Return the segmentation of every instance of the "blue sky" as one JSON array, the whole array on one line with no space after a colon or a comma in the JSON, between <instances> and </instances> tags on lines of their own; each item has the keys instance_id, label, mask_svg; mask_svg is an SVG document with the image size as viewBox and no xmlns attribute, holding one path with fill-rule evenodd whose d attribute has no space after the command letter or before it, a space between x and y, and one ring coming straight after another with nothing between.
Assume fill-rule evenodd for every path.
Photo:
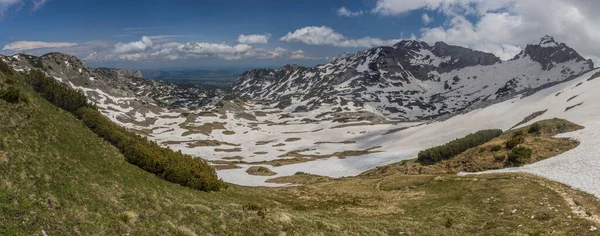
<instances>
[{"instance_id":1,"label":"blue sky","mask_svg":"<svg viewBox=\"0 0 600 236\"><path fill-rule=\"evenodd\" d=\"M549 10L554 8L573 13L563 17L552 14L535 14L533 7L541 0L332 0L278 1L274 0L230 1L153 0L149 1L71 0L0 0L0 54L26 53L35 54L58 51L76 55L92 66L104 66L146 69L151 68L217 68L276 67L291 63L309 66L326 62L342 52L352 52L376 46L390 45L402 39L415 39L429 42L442 41L494 53L506 60L519 52L526 44L548 34L580 51L582 55L596 59L600 50L586 44L600 41L600 33L590 33L590 28L600 26L600 21L594 12L600 5L586 0L542 0Z\"/></svg>"}]
</instances>

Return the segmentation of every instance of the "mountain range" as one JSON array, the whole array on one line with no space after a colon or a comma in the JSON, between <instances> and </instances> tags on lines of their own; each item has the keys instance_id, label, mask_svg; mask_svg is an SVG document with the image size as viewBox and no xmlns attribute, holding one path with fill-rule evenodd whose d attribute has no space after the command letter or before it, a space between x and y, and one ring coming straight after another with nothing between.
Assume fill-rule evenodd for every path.
<instances>
[{"instance_id":1,"label":"mountain range","mask_svg":"<svg viewBox=\"0 0 600 236\"><path fill-rule=\"evenodd\" d=\"M455 113L480 104L489 104L511 98L519 94L532 93L539 89L571 79L594 68L593 62L584 58L574 50L563 43L559 43L549 36L545 36L537 42L527 45L524 50L510 60L502 61L494 55L440 42L430 45L424 42L409 40L402 41L390 47L383 46L361 51L354 54L342 54L329 63L309 68L292 65L287 65L279 69L260 69L247 71L234 82L233 91L237 95L256 100L267 100L277 107L291 111L301 111L312 110L325 106L344 107L347 101L354 101L354 105L369 108L378 114L390 118L398 118L408 120L422 120Z\"/></svg>"}]
</instances>

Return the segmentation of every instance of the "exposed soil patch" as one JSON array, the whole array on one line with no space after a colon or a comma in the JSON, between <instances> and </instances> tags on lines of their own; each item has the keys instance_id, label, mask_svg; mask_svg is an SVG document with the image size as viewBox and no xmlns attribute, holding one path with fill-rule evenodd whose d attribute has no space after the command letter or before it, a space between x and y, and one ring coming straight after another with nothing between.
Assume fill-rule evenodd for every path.
<instances>
[{"instance_id":1,"label":"exposed soil patch","mask_svg":"<svg viewBox=\"0 0 600 236\"><path fill-rule=\"evenodd\" d=\"M316 142L313 144L353 144L357 142L355 141L341 141L337 142Z\"/></svg>"},{"instance_id":2,"label":"exposed soil patch","mask_svg":"<svg viewBox=\"0 0 600 236\"><path fill-rule=\"evenodd\" d=\"M232 135L236 134L234 131L226 130L222 132L222 134L227 135Z\"/></svg>"},{"instance_id":3,"label":"exposed soil patch","mask_svg":"<svg viewBox=\"0 0 600 236\"><path fill-rule=\"evenodd\" d=\"M265 167L259 166L252 166L247 169L246 172L247 173L251 175L262 176L272 176L278 174Z\"/></svg>"},{"instance_id":4,"label":"exposed soil patch","mask_svg":"<svg viewBox=\"0 0 600 236\"><path fill-rule=\"evenodd\" d=\"M310 184L330 181L334 179L330 177L329 177L310 174L302 172L298 172L291 176L285 176L273 178L266 181L265 182L269 183L290 184Z\"/></svg>"},{"instance_id":5,"label":"exposed soil patch","mask_svg":"<svg viewBox=\"0 0 600 236\"><path fill-rule=\"evenodd\" d=\"M217 148L213 150L216 152L241 152L241 148L235 148L227 149Z\"/></svg>"},{"instance_id":6,"label":"exposed soil patch","mask_svg":"<svg viewBox=\"0 0 600 236\"><path fill-rule=\"evenodd\" d=\"M590 81L600 77L600 72L598 72L593 75L588 79L586 80L589 81Z\"/></svg>"},{"instance_id":7,"label":"exposed soil patch","mask_svg":"<svg viewBox=\"0 0 600 236\"><path fill-rule=\"evenodd\" d=\"M227 129L223 126L227 123L216 122L212 122L214 123L205 123L199 126L193 126L186 124L188 123L183 123L179 126L183 129L189 130L182 134L182 136L186 136L199 133L206 135L210 135L214 129L215 130L222 129L222 130Z\"/></svg>"},{"instance_id":8,"label":"exposed soil patch","mask_svg":"<svg viewBox=\"0 0 600 236\"><path fill-rule=\"evenodd\" d=\"M301 138L289 138L283 141L287 142L293 142L301 140Z\"/></svg>"},{"instance_id":9,"label":"exposed soil patch","mask_svg":"<svg viewBox=\"0 0 600 236\"><path fill-rule=\"evenodd\" d=\"M267 141L258 141L254 144L257 146L260 146L268 144L277 140L269 140Z\"/></svg>"},{"instance_id":10,"label":"exposed soil patch","mask_svg":"<svg viewBox=\"0 0 600 236\"><path fill-rule=\"evenodd\" d=\"M240 146L239 144L235 144L226 142L224 142L217 140L199 140L195 141L166 141L161 143L167 145L172 145L186 143L189 148L199 147L214 146L219 146L223 145L230 146Z\"/></svg>"},{"instance_id":11,"label":"exposed soil patch","mask_svg":"<svg viewBox=\"0 0 600 236\"><path fill-rule=\"evenodd\" d=\"M572 106L567 107L565 110L565 112L577 107L583 104L583 102L580 103Z\"/></svg>"},{"instance_id":12,"label":"exposed soil patch","mask_svg":"<svg viewBox=\"0 0 600 236\"><path fill-rule=\"evenodd\" d=\"M234 156L230 157L224 157L220 159L227 160L243 160L244 158L240 156Z\"/></svg>"},{"instance_id":13,"label":"exposed soil patch","mask_svg":"<svg viewBox=\"0 0 600 236\"><path fill-rule=\"evenodd\" d=\"M513 129L532 120L542 115L546 112L547 112L547 108L546 110L542 111L535 112L530 115L526 117L521 121L511 128L512 129Z\"/></svg>"}]
</instances>

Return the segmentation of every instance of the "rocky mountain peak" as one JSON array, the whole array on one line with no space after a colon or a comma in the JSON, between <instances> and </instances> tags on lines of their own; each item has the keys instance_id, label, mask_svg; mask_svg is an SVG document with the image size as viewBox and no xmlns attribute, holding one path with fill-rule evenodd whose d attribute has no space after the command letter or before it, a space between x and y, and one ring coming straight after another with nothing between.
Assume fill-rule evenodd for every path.
<instances>
[{"instance_id":1,"label":"rocky mountain peak","mask_svg":"<svg viewBox=\"0 0 600 236\"><path fill-rule=\"evenodd\" d=\"M544 70L552 69L556 64L570 62L585 62L590 68L594 68L593 62L584 58L573 49L569 47L564 43L559 43L551 36L546 35L538 41L528 44L524 50L516 56L513 60L529 57L532 60L540 63Z\"/></svg>"},{"instance_id":2,"label":"rocky mountain peak","mask_svg":"<svg viewBox=\"0 0 600 236\"><path fill-rule=\"evenodd\" d=\"M302 111L320 108L324 106L332 106L336 109L352 110L345 101L352 101L355 106L366 106L384 116L417 120L450 114L481 104L487 104L541 88L565 81L593 68L593 64L562 43L557 43L551 36L544 36L537 44L530 45L517 57L518 61L503 62L493 54L438 42L432 45L414 40L403 40L391 47L383 46L360 51L354 54L345 54L328 63L309 68L287 65L278 70L251 70L241 75L234 83L232 91L237 95L253 99L271 101L279 107L295 111Z\"/></svg>"}]
</instances>

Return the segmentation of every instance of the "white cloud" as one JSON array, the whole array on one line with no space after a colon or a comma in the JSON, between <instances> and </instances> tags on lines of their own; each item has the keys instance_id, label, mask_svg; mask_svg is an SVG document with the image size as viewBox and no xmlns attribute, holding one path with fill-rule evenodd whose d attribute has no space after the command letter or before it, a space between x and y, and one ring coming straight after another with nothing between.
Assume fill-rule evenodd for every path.
<instances>
[{"instance_id":1,"label":"white cloud","mask_svg":"<svg viewBox=\"0 0 600 236\"><path fill-rule=\"evenodd\" d=\"M335 32L332 28L325 26L309 26L293 31L295 32L288 32L284 37L280 38L281 41L292 42L302 42L311 45L330 45L338 47L371 47L389 45L393 45L402 39L383 40L378 38L367 37L359 39L348 39L340 33Z\"/></svg>"},{"instance_id":2,"label":"white cloud","mask_svg":"<svg viewBox=\"0 0 600 236\"><path fill-rule=\"evenodd\" d=\"M2 50L15 51L23 51L39 49L46 48L61 48L72 47L77 45L76 43L62 42L52 42L32 41L18 41L5 45Z\"/></svg>"},{"instance_id":3,"label":"white cloud","mask_svg":"<svg viewBox=\"0 0 600 236\"><path fill-rule=\"evenodd\" d=\"M158 43L171 41L175 39L175 38L179 38L189 36L191 35L153 35L151 36L146 36L154 43Z\"/></svg>"},{"instance_id":4,"label":"white cloud","mask_svg":"<svg viewBox=\"0 0 600 236\"><path fill-rule=\"evenodd\" d=\"M425 13L425 14L422 15L422 20L423 24L427 25L427 24L431 23L434 19L429 16L429 15Z\"/></svg>"},{"instance_id":5,"label":"white cloud","mask_svg":"<svg viewBox=\"0 0 600 236\"><path fill-rule=\"evenodd\" d=\"M345 7L342 7L338 9L337 14L338 16L353 17L360 16L364 14L364 12L362 11L353 12L349 10Z\"/></svg>"},{"instance_id":6,"label":"white cloud","mask_svg":"<svg viewBox=\"0 0 600 236\"><path fill-rule=\"evenodd\" d=\"M152 47L153 43L151 39L147 36L143 36L141 40L142 41L138 41L127 43L120 43L122 42L117 43L114 47L114 53L120 54L124 54L136 52L140 52L144 51L149 48Z\"/></svg>"},{"instance_id":7,"label":"white cloud","mask_svg":"<svg viewBox=\"0 0 600 236\"><path fill-rule=\"evenodd\" d=\"M47 1L48 0L34 0L33 3L33 9L31 10L35 11L40 9Z\"/></svg>"},{"instance_id":8,"label":"white cloud","mask_svg":"<svg viewBox=\"0 0 600 236\"><path fill-rule=\"evenodd\" d=\"M270 39L271 35L271 34L267 34L269 33L263 35L259 34L246 35L242 34L238 36L237 42L243 44L267 44L269 39Z\"/></svg>"},{"instance_id":9,"label":"white cloud","mask_svg":"<svg viewBox=\"0 0 600 236\"><path fill-rule=\"evenodd\" d=\"M544 35L550 35L572 47L581 54L596 58L600 57L600 47L596 47L600 39L600 15L596 13L600 6L600 1L580 0L378 0L372 12L385 16L400 15L419 9L423 9L440 12L448 18L442 26L422 29L420 39L428 42L443 41L452 44L465 46L494 53L505 60L518 53L518 48L523 48L530 42L536 41Z\"/></svg>"},{"instance_id":10,"label":"white cloud","mask_svg":"<svg viewBox=\"0 0 600 236\"><path fill-rule=\"evenodd\" d=\"M20 11L21 10L26 6L31 6L32 11L36 11L42 8L45 3L47 3L47 0L0 0L0 19L2 18L7 11L12 10L16 12Z\"/></svg>"},{"instance_id":11,"label":"white cloud","mask_svg":"<svg viewBox=\"0 0 600 236\"><path fill-rule=\"evenodd\" d=\"M22 0L0 0L0 18L4 16L4 15L7 10L20 4L22 4Z\"/></svg>"}]
</instances>

